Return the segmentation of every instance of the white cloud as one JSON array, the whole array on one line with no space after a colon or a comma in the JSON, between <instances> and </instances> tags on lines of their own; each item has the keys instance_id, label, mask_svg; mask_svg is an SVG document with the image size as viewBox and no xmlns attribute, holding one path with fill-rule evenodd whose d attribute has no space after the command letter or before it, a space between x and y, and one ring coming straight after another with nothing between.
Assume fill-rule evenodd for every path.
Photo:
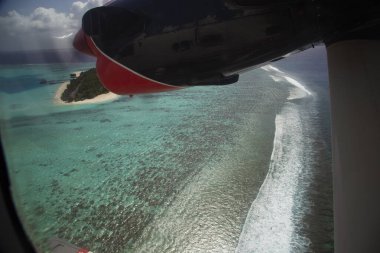
<instances>
[{"instance_id":1,"label":"white cloud","mask_svg":"<svg viewBox=\"0 0 380 253\"><path fill-rule=\"evenodd\" d=\"M22 49L53 48L70 47L71 43L71 36L66 36L69 34L75 34L78 29L80 28L82 15L88 10L95 7L103 5L107 0L88 0L86 1L79 1L73 2L70 13L60 12L53 8L39 7L35 9L28 15L23 15L15 10L10 11L6 16L0 16L0 34L3 34L0 38L0 45L2 50L7 49Z\"/></svg>"},{"instance_id":2,"label":"white cloud","mask_svg":"<svg viewBox=\"0 0 380 253\"><path fill-rule=\"evenodd\" d=\"M77 1L72 4L71 10L75 17L82 17L83 14L88 10L92 8L93 8L104 5L104 4L109 1L106 0L89 0L85 2L79 1Z\"/></svg>"},{"instance_id":3,"label":"white cloud","mask_svg":"<svg viewBox=\"0 0 380 253\"><path fill-rule=\"evenodd\" d=\"M71 10L75 13L81 12L86 6L86 5L87 4L80 1L76 1L78 2L74 2L72 5Z\"/></svg>"}]
</instances>

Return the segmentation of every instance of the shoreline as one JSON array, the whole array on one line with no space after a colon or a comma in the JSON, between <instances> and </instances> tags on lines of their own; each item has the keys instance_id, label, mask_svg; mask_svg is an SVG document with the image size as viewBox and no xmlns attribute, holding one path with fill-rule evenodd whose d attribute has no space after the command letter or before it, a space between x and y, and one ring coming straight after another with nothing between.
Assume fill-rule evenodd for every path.
<instances>
[{"instance_id":1,"label":"shoreline","mask_svg":"<svg viewBox=\"0 0 380 253\"><path fill-rule=\"evenodd\" d=\"M313 155L312 150L305 148L311 144L302 138L308 136L306 131L311 127L304 122L308 119L311 123L311 118L305 117L303 110L308 112L307 117L311 114L305 107L311 110L312 106L305 103L301 105L286 102L275 118L275 132L273 142L273 147L268 172L248 212L239 237L235 252L260 252L275 251L280 248L288 252L298 250L303 252L309 250L313 242L300 227L309 207L308 196L299 194L310 189L308 183L312 182L311 174L307 169L314 170L313 161L302 159ZM268 66L262 68L274 82L285 82L293 86L288 86L289 94L286 101L297 99L306 99L310 96L315 96L306 87L295 79L291 78L284 72L268 64ZM297 132L301 129L305 133L301 136Z\"/></svg>"},{"instance_id":2,"label":"shoreline","mask_svg":"<svg viewBox=\"0 0 380 253\"><path fill-rule=\"evenodd\" d=\"M71 82L67 81L63 83L62 83L56 91L53 99L53 103L56 105L71 105L90 104L94 104L107 102L115 100L121 96L110 92L99 95L93 98L89 99L82 100L80 101L66 102L61 99L62 93L66 90L67 86L67 85ZM82 71L76 71L78 72L74 72L78 77Z\"/></svg>"},{"instance_id":3,"label":"shoreline","mask_svg":"<svg viewBox=\"0 0 380 253\"><path fill-rule=\"evenodd\" d=\"M260 187L269 171L270 159L273 148L273 142L266 140L275 138L275 121L277 106L269 107L273 100L263 97L261 92L251 95L246 89L267 91L267 86L259 83L252 88L250 82L243 82L235 95L240 97L239 102L228 100L229 95L217 96L218 102L210 104L222 105L227 101L229 110L224 113L234 114L235 109L242 113L248 112L239 124L230 126L226 125L219 130L227 133L234 132L232 139L228 141L228 148L218 148L218 153L225 154L216 159L210 159L200 160L200 171L185 184L165 212L144 228L142 234L133 247L138 252L148 251L163 252L166 246L165 242L156 238L175 238L176 243L175 248L179 252L188 250L192 247L202 247L216 251L235 252L241 230L252 202L257 196ZM272 82L273 92L268 92L268 97L275 97L276 103L285 104L287 95L284 89ZM241 108L240 104L245 102L252 103L257 100L260 106ZM208 237L215 237L219 240L201 240ZM210 207L218 213L209 212L206 207ZM205 141L208 134L203 135ZM223 240L223 247L219 244ZM216 146L221 145L214 141ZM196 213L196 218L192 215ZM237 235L231 237L227 235ZM195 246L194 242L198 242Z\"/></svg>"}]
</instances>

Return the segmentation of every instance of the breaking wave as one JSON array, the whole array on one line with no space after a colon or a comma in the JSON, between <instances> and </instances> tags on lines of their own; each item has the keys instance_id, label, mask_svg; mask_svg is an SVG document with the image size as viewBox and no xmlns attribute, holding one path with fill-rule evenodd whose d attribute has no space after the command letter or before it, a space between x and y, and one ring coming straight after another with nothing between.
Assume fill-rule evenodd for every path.
<instances>
[{"instance_id":1,"label":"breaking wave","mask_svg":"<svg viewBox=\"0 0 380 253\"><path fill-rule=\"evenodd\" d=\"M286 82L294 86L290 90L288 100L275 120L276 128L269 170L256 198L252 204L247 216L235 251L236 253L253 252L257 253L264 252L306 252L310 244L310 240L301 234L297 228L301 221L303 212L306 212L308 207L306 198L302 197L308 184L304 182L310 180L310 173L305 171L309 169L310 160L306 158L311 151L308 147L308 142L305 137L307 129L307 116L305 119L305 111L312 109L313 104L300 105L292 102L292 100L304 98L314 95L305 86L282 71L270 65L261 68L270 73L270 77L277 82Z\"/></svg>"},{"instance_id":2,"label":"breaking wave","mask_svg":"<svg viewBox=\"0 0 380 253\"><path fill-rule=\"evenodd\" d=\"M288 98L288 100L300 99L301 98L308 96L313 96L312 92L307 89L304 85L295 79L291 77L284 72L275 67L271 66L272 65L268 65L260 68L270 73L270 77L276 82L286 82L294 86L294 89L290 89L290 94Z\"/></svg>"}]
</instances>

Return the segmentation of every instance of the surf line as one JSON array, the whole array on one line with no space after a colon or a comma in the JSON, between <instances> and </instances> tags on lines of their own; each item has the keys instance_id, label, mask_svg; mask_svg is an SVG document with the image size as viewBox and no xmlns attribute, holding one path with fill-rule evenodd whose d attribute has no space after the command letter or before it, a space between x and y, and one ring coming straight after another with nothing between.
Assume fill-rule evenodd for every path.
<instances>
[{"instance_id":1,"label":"surf line","mask_svg":"<svg viewBox=\"0 0 380 253\"><path fill-rule=\"evenodd\" d=\"M305 249L309 245L302 236L295 235L295 227L298 219L294 217L293 208L296 205L294 197L297 193L297 186L304 163L303 157L305 156L303 136L302 135L302 123L299 105L287 102L275 119L275 134L273 142L273 148L268 172L264 181L259 191L248 212L235 252L238 253L253 252L257 253L266 252L292 252L295 243L300 247ZM295 98L300 98L313 95L306 87L296 80L288 76L282 71L270 65L261 68L271 74L272 79L277 82L285 81L293 85L295 90L298 94ZM288 100L294 99L294 94L291 93Z\"/></svg>"},{"instance_id":2,"label":"surf line","mask_svg":"<svg viewBox=\"0 0 380 253\"><path fill-rule=\"evenodd\" d=\"M300 94L297 94L302 97L307 96L313 96L312 92L307 89L304 85L295 79L286 74L286 73L271 65L267 65L260 68L270 73L269 77L270 76L275 82L287 82L299 89L305 93L305 95L303 96ZM296 97L299 98L301 98L300 97Z\"/></svg>"}]
</instances>

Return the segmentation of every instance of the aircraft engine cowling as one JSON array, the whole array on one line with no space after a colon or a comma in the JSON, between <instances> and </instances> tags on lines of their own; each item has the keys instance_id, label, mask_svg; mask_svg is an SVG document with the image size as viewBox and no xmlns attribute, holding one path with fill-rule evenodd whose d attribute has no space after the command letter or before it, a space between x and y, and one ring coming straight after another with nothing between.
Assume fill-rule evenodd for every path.
<instances>
[{"instance_id":1,"label":"aircraft engine cowling","mask_svg":"<svg viewBox=\"0 0 380 253\"><path fill-rule=\"evenodd\" d=\"M377 8L361 8L347 3L343 10L336 1L281 0L264 1L238 0L215 0L211 1L195 0L182 1L174 0L153 1L141 0L117 0L110 2L105 6L95 8L90 10L83 16L81 29L74 40L74 47L85 53L93 55L97 58L97 73L105 87L116 94L138 94L174 90L190 86L207 85L223 85L237 82L239 73L287 56L292 53L303 50L323 41L329 43L353 33L360 33L361 29L371 29L371 25L379 23L377 13L371 13Z\"/></svg>"}]
</instances>

